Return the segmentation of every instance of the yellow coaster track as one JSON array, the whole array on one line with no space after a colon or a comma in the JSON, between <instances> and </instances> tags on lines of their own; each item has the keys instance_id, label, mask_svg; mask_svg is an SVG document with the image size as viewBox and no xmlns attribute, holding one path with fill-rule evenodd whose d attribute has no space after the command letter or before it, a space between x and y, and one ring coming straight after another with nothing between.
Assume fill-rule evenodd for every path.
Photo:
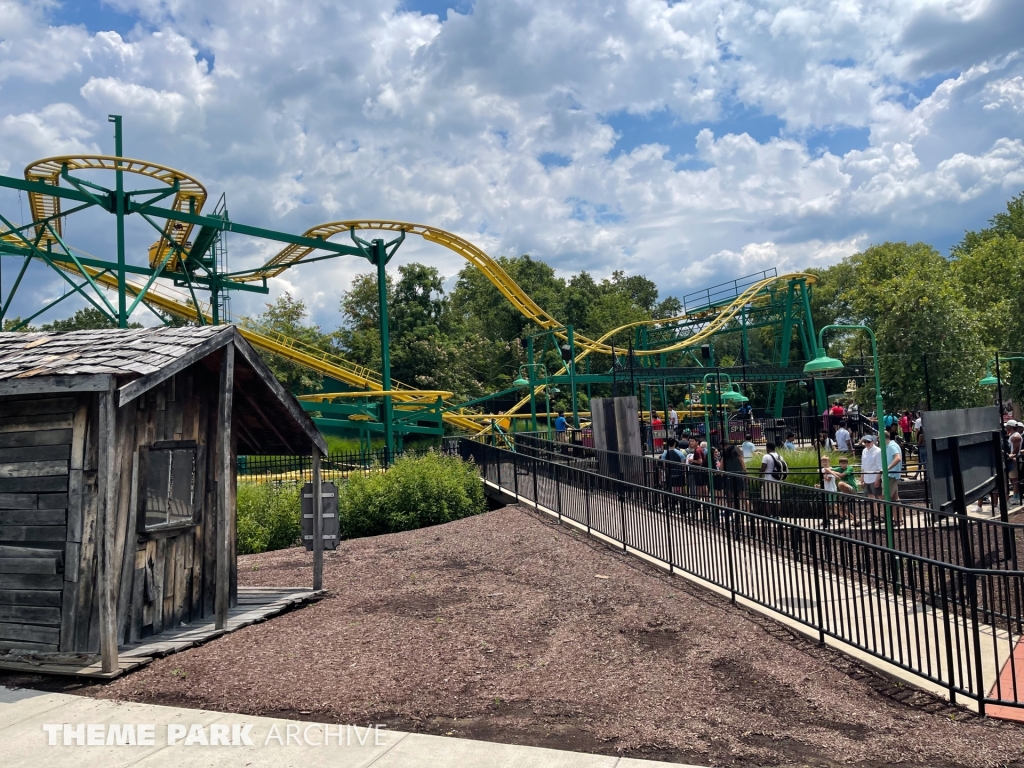
<instances>
[{"instance_id":1,"label":"yellow coaster track","mask_svg":"<svg viewBox=\"0 0 1024 768\"><path fill-rule=\"evenodd\" d=\"M36 161L26 167L24 173L26 180L57 186L64 171L121 171L148 177L177 188L170 208L179 212L200 213L207 197L207 190L198 180L175 169L146 161L102 155L83 156L57 156ZM168 219L163 228L163 235L149 250L150 265L155 267L161 263L171 247L168 238L187 252L193 225ZM36 192L28 192L30 210L35 221L49 219L58 236L62 236L62 227L60 198ZM42 244L53 242L55 237L38 224L36 230ZM172 271L177 270L180 251L175 250L168 259L165 269Z\"/></svg>"}]
</instances>

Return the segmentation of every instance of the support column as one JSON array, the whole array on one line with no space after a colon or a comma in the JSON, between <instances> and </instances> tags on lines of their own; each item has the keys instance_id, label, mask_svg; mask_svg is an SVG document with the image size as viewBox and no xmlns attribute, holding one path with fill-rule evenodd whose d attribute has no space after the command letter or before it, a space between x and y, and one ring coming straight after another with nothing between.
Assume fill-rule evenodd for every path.
<instances>
[{"instance_id":1,"label":"support column","mask_svg":"<svg viewBox=\"0 0 1024 768\"><path fill-rule=\"evenodd\" d=\"M323 578L323 503L321 471L321 456L319 448L314 444L312 452L312 485L313 519L313 590L322 590Z\"/></svg>"},{"instance_id":2,"label":"support column","mask_svg":"<svg viewBox=\"0 0 1024 768\"><path fill-rule=\"evenodd\" d=\"M794 284L791 280L788 288L782 325L781 347L778 365L787 366L789 362L792 335L793 317L793 307L795 288ZM774 418L781 418L784 399L786 381L779 381L776 387L773 410Z\"/></svg>"},{"instance_id":3,"label":"support column","mask_svg":"<svg viewBox=\"0 0 1024 768\"><path fill-rule=\"evenodd\" d=\"M118 323L120 328L127 328L125 235L124 222L126 211L123 177L120 162L117 162L117 169L115 173L115 204L116 226L117 257L118 301ZM108 121L114 123L115 135L115 156L119 158L123 156L122 133L122 117L118 115L109 115Z\"/></svg>"},{"instance_id":4,"label":"support column","mask_svg":"<svg viewBox=\"0 0 1024 768\"><path fill-rule=\"evenodd\" d=\"M232 441L231 437L234 372L234 343L229 343L223 349L223 356L221 364L217 414L216 477L217 495L215 608L217 629L226 629L230 596L231 565L230 561L231 545L229 534L233 515L231 485L234 469L232 465Z\"/></svg>"},{"instance_id":5,"label":"support column","mask_svg":"<svg viewBox=\"0 0 1024 768\"><path fill-rule=\"evenodd\" d=\"M579 429L579 423L578 402L575 379L576 371L576 360L574 340L574 330L572 324L567 327L567 342L570 348L569 373L573 427Z\"/></svg>"},{"instance_id":6,"label":"support column","mask_svg":"<svg viewBox=\"0 0 1024 768\"><path fill-rule=\"evenodd\" d=\"M98 425L99 451L98 493L100 498L97 543L99 614L100 626L99 631L102 668L104 672L115 672L118 668L118 642L116 628L116 597L114 589L115 566L113 562L116 533L118 486L118 453L115 436L116 422L115 383L112 377L109 391L99 393L99 421Z\"/></svg>"},{"instance_id":7,"label":"support column","mask_svg":"<svg viewBox=\"0 0 1024 768\"><path fill-rule=\"evenodd\" d=\"M536 389L535 380L534 349L534 339L532 336L528 338L527 355L528 353L528 366L527 364L531 415L531 432L538 432L535 390Z\"/></svg>"},{"instance_id":8,"label":"support column","mask_svg":"<svg viewBox=\"0 0 1024 768\"><path fill-rule=\"evenodd\" d=\"M389 325L386 266L387 258L385 245L383 240L378 239L371 242L372 261L377 267L378 296L382 365L382 386L385 391L390 391L392 387L389 343ZM394 456L393 407L391 395L384 395L382 401L382 422L384 427L385 447L385 464L391 464Z\"/></svg>"}]
</instances>

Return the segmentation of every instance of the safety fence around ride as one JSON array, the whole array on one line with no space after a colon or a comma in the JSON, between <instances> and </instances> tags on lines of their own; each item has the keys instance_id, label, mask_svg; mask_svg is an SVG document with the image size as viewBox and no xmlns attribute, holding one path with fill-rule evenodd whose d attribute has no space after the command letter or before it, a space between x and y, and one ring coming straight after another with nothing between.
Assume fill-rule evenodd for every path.
<instances>
[{"instance_id":1,"label":"safety fence around ride","mask_svg":"<svg viewBox=\"0 0 1024 768\"><path fill-rule=\"evenodd\" d=\"M465 437L457 442L461 456L475 461L485 482L509 497L689 577L744 603L817 634L818 638L910 674L923 688L974 704L980 712L1020 719L1024 701L1024 647L1021 643L1024 572L974 568L886 548L882 545L767 514L781 499L766 498L767 505L732 504L727 492L693 496L631 481L625 473L602 474L599 465L566 461L553 451L516 452Z\"/></svg>"},{"instance_id":2,"label":"safety fence around ride","mask_svg":"<svg viewBox=\"0 0 1024 768\"><path fill-rule=\"evenodd\" d=\"M312 460L311 456L243 455L237 457L236 469L239 482L260 483L303 483L312 481ZM383 448L372 451L334 452L321 458L321 474L323 482L342 482L354 475L369 475L385 471L395 460L405 457L418 457L429 453L429 449L411 449L389 452Z\"/></svg>"},{"instance_id":3,"label":"safety fence around ride","mask_svg":"<svg viewBox=\"0 0 1024 768\"><path fill-rule=\"evenodd\" d=\"M517 433L513 439L516 453L582 469L642 487L662 490L694 500L713 503L787 521L802 527L836 531L838 535L886 547L890 532L885 524L886 506L890 508L892 547L902 552L969 568L1016 570L1024 561L1024 525L983 518L938 512L916 505L888 501L860 494L833 492L802 484L776 481L751 474L734 474L697 465L665 461L652 457L597 450L567 435L564 441L547 439L544 433Z\"/></svg>"}]
</instances>

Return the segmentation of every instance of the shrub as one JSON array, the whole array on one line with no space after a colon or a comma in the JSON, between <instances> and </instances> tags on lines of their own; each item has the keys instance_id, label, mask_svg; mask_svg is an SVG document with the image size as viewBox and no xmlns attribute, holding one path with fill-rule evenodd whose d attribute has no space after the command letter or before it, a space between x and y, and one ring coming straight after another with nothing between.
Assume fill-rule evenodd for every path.
<instances>
[{"instance_id":1,"label":"shrub","mask_svg":"<svg viewBox=\"0 0 1024 768\"><path fill-rule=\"evenodd\" d=\"M787 462L790 472L786 482L790 483L812 487L818 487L820 478L818 452L813 449L804 448L794 451L780 450L779 455ZM763 456L763 451L746 462L749 474L757 475ZM837 452L823 452L821 456L830 455L832 468L838 468L838 460L841 454ZM847 457L851 462L855 462L855 457L848 454Z\"/></svg>"},{"instance_id":2,"label":"shrub","mask_svg":"<svg viewBox=\"0 0 1024 768\"><path fill-rule=\"evenodd\" d=\"M300 540L301 532L300 487L292 483L263 483L259 484L242 482L238 484L237 501L237 521L238 553L250 554L292 546Z\"/></svg>"},{"instance_id":3,"label":"shrub","mask_svg":"<svg viewBox=\"0 0 1024 768\"><path fill-rule=\"evenodd\" d=\"M434 453L419 457L399 458L387 472L352 477L339 491L339 511L342 538L369 536L414 529L456 520L485 511L486 507L482 484L474 466L457 458Z\"/></svg>"}]
</instances>

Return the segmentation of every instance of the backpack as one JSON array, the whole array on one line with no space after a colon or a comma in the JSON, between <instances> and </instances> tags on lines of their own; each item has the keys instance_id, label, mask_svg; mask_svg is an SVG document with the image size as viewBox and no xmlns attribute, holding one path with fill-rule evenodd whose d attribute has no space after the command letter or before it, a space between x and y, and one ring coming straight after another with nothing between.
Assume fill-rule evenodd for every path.
<instances>
[{"instance_id":1,"label":"backpack","mask_svg":"<svg viewBox=\"0 0 1024 768\"><path fill-rule=\"evenodd\" d=\"M784 481L788 478L789 472L788 464L781 457L778 453L767 454L772 457L774 464L771 474L772 478L780 481Z\"/></svg>"},{"instance_id":2,"label":"backpack","mask_svg":"<svg viewBox=\"0 0 1024 768\"><path fill-rule=\"evenodd\" d=\"M671 448L665 451L663 459L665 462L682 463L683 459L679 449Z\"/></svg>"}]
</instances>

